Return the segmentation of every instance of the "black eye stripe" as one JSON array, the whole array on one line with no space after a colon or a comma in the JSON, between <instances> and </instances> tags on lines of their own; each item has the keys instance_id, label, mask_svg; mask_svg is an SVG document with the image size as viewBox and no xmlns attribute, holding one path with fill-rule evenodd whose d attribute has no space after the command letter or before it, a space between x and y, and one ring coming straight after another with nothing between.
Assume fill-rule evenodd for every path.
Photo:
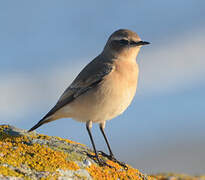
<instances>
[{"instance_id":1,"label":"black eye stripe","mask_svg":"<svg viewBox=\"0 0 205 180\"><path fill-rule=\"evenodd\" d=\"M129 43L129 41L125 39L121 39L120 41L119 39L119 43L123 45L128 45Z\"/></svg>"},{"instance_id":2,"label":"black eye stripe","mask_svg":"<svg viewBox=\"0 0 205 180\"><path fill-rule=\"evenodd\" d=\"M135 41L131 41L130 44L131 45L135 45L137 43Z\"/></svg>"},{"instance_id":3,"label":"black eye stripe","mask_svg":"<svg viewBox=\"0 0 205 180\"><path fill-rule=\"evenodd\" d=\"M113 42L122 46L126 46L135 45L135 42L134 41L130 41L126 39L122 39L118 40L113 40Z\"/></svg>"}]
</instances>

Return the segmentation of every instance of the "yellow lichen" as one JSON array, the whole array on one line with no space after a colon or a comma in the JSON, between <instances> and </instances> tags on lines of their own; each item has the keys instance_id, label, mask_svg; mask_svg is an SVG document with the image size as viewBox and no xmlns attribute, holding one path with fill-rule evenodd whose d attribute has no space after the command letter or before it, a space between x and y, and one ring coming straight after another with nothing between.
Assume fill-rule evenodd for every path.
<instances>
[{"instance_id":1,"label":"yellow lichen","mask_svg":"<svg viewBox=\"0 0 205 180\"><path fill-rule=\"evenodd\" d=\"M1 125L0 134L1 139L0 144L0 164L6 164L15 167L20 167L23 165L28 167L37 171L43 171L54 172L58 169L66 169L75 170L79 169L78 165L77 164L73 162L69 162L67 159L68 155L66 153L58 151L55 151L48 147L44 145L36 144L29 144L29 140L27 136L21 136L13 137L3 132L2 126ZM9 175L14 175L14 172L8 169L10 168L0 168L0 174ZM19 177L19 173L16 173L15 175Z\"/></svg>"},{"instance_id":2,"label":"yellow lichen","mask_svg":"<svg viewBox=\"0 0 205 180\"><path fill-rule=\"evenodd\" d=\"M33 172L41 172L46 174L40 179L57 179L60 175L59 169L64 170L78 170L79 166L73 160L81 161L81 159L75 157L79 154L71 153L66 153L62 150L69 147L65 146L64 148L51 148L45 145L38 144L33 142L38 139L43 142L42 144L47 141L51 140L51 137L44 135L40 135L35 133L31 133L23 135L17 134L16 136L10 135L9 131L10 127L5 125L6 126L0 126L0 174L7 176L12 176L21 177L25 178L20 170L16 172L8 167L11 167L35 170ZM84 167L93 178L97 180L114 179L127 180L125 179L139 180L143 180L145 176L136 169L128 166L128 170L124 170L120 165L114 162L108 160L107 163L115 168L101 167L96 164L93 164L86 168ZM75 142L57 137L55 137L57 140L62 141L69 143L80 144ZM155 178L147 177L145 178L150 180ZM107 158L100 157L105 160ZM91 151L89 153L94 155ZM4 167L5 163L7 167ZM83 178L79 176L78 178ZM30 177L25 177L28 179Z\"/></svg>"},{"instance_id":3,"label":"yellow lichen","mask_svg":"<svg viewBox=\"0 0 205 180\"><path fill-rule=\"evenodd\" d=\"M168 173L159 173L161 174L152 175L150 176L156 178L158 180L205 180L205 177L203 176L197 176L199 177L195 176L191 176L184 174Z\"/></svg>"},{"instance_id":4,"label":"yellow lichen","mask_svg":"<svg viewBox=\"0 0 205 180\"><path fill-rule=\"evenodd\" d=\"M115 168L110 168L106 166L105 167L101 167L94 165L94 164L87 168L87 170L93 178L93 179L98 180L116 179L124 180L126 179L139 180L143 180L144 175L141 173L136 169L132 168L129 166L128 165L128 170L124 170L120 165L114 162L108 160L107 163L113 167ZM153 179L150 177L146 177L150 180Z\"/></svg>"},{"instance_id":5,"label":"yellow lichen","mask_svg":"<svg viewBox=\"0 0 205 180\"><path fill-rule=\"evenodd\" d=\"M71 144L78 144L84 146L86 145L82 144L81 144L77 142L67 139L59 138L61 137L57 137L55 138L61 141L64 141Z\"/></svg>"},{"instance_id":6,"label":"yellow lichen","mask_svg":"<svg viewBox=\"0 0 205 180\"><path fill-rule=\"evenodd\" d=\"M23 175L18 173L18 172L15 171L7 167L1 166L0 167L0 174L4 176L9 176L7 175L17 177L23 177Z\"/></svg>"}]
</instances>

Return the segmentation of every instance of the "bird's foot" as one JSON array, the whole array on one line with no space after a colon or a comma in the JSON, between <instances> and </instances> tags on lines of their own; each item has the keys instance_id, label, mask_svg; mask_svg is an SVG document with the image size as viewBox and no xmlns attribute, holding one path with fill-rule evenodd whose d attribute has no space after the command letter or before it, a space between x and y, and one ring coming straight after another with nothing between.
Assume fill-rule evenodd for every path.
<instances>
[{"instance_id":1,"label":"bird's foot","mask_svg":"<svg viewBox=\"0 0 205 180\"><path fill-rule=\"evenodd\" d=\"M101 158L100 159L98 155L95 155L87 154L88 156L89 157L95 161L97 164L98 162L98 165L102 166L106 166L110 168L116 168L110 165L104 160Z\"/></svg>"},{"instance_id":2,"label":"bird's foot","mask_svg":"<svg viewBox=\"0 0 205 180\"><path fill-rule=\"evenodd\" d=\"M99 154L103 156L108 158L110 160L118 164L124 168L126 170L128 170L128 168L126 164L125 163L118 160L112 155L109 155L105 153L102 151L98 151Z\"/></svg>"},{"instance_id":3,"label":"bird's foot","mask_svg":"<svg viewBox=\"0 0 205 180\"><path fill-rule=\"evenodd\" d=\"M100 158L98 158L96 157L99 165L102 166L106 166L110 168L116 168L110 165L104 160Z\"/></svg>"}]
</instances>

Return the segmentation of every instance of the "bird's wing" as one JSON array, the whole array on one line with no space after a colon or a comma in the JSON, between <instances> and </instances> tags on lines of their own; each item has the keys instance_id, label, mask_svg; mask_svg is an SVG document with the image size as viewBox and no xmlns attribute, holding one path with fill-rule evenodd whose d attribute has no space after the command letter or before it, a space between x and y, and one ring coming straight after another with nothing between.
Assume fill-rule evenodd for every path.
<instances>
[{"instance_id":1,"label":"bird's wing","mask_svg":"<svg viewBox=\"0 0 205 180\"><path fill-rule=\"evenodd\" d=\"M46 115L43 119L44 119L50 116L60 109L61 108L71 102L75 99L81 95L85 93L91 89L97 86L103 79L103 78L111 72L113 68L112 67L112 62L106 62L100 59L101 58L96 58L87 65L79 74L69 87L67 88L59 99L57 103Z\"/></svg>"}]
</instances>

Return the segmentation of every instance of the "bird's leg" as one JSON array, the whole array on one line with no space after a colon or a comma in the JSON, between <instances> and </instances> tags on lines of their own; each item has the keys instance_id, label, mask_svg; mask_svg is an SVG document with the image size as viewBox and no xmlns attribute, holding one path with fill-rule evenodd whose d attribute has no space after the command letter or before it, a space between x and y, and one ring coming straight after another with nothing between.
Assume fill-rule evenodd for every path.
<instances>
[{"instance_id":1,"label":"bird's leg","mask_svg":"<svg viewBox=\"0 0 205 180\"><path fill-rule=\"evenodd\" d=\"M101 123L100 122L100 127L99 125L101 132L102 133L108 148L109 152L110 155L108 155L102 151L100 151L98 152L104 156L106 156L106 157L114 162L115 162L122 166L123 168L128 169L128 168L125 163L118 161L114 156L109 143L104 131L105 126L105 122Z\"/></svg>"},{"instance_id":2,"label":"bird's leg","mask_svg":"<svg viewBox=\"0 0 205 180\"><path fill-rule=\"evenodd\" d=\"M91 130L90 130L92 126L92 121L90 121L86 123L86 127L91 141L95 154L95 156L97 160L97 162L98 162L100 166L107 166L111 168L114 168L108 164L103 160L99 158L98 151L97 153L93 138L91 132Z\"/></svg>"},{"instance_id":3,"label":"bird's leg","mask_svg":"<svg viewBox=\"0 0 205 180\"><path fill-rule=\"evenodd\" d=\"M107 155L107 154L101 151L99 152L102 154L108 157L109 156L109 158L114 158L114 156L109 143L104 131L105 126L105 122L101 123L100 122L100 127L99 125L101 132L102 133L108 148L109 152L110 155Z\"/></svg>"}]
</instances>

